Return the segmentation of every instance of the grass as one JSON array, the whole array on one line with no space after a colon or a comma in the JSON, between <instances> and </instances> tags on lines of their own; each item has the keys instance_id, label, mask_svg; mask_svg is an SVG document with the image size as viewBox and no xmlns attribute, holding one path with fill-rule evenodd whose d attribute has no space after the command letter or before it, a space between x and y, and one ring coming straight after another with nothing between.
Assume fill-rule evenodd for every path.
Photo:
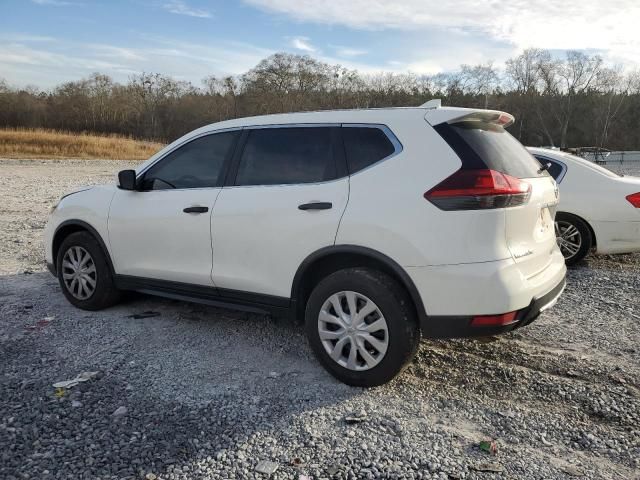
<instances>
[{"instance_id":1,"label":"grass","mask_svg":"<svg viewBox=\"0 0 640 480\"><path fill-rule=\"evenodd\" d=\"M143 141L116 135L101 135L40 129L0 129L0 158L31 158L35 159L62 158L105 159L128 160L141 160L146 159L165 146L160 143Z\"/></svg>"}]
</instances>

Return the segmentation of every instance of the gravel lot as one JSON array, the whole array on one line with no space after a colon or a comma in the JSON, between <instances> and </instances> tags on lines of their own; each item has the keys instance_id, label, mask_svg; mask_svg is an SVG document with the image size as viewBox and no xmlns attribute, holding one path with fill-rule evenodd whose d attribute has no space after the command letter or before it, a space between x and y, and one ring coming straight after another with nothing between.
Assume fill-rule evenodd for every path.
<instances>
[{"instance_id":1,"label":"gravel lot","mask_svg":"<svg viewBox=\"0 0 640 480\"><path fill-rule=\"evenodd\" d=\"M104 312L83 312L68 305L43 263L42 232L50 206L65 192L77 185L109 181L127 162L93 161L0 161L0 460L0 478L144 478L149 479L268 478L259 461L273 462L273 479L337 478L532 479L592 478L640 479L640 255L592 258L569 272L567 291L556 306L525 329L494 339L424 342L412 366L394 383L372 390L347 387L333 380L314 360L300 327L278 319L139 295ZM99 372L93 378L70 389L56 390L52 384L86 371ZM494 440L498 452L492 455L478 447L482 440ZM132 314L155 311L155 318L131 318Z\"/></svg>"}]
</instances>

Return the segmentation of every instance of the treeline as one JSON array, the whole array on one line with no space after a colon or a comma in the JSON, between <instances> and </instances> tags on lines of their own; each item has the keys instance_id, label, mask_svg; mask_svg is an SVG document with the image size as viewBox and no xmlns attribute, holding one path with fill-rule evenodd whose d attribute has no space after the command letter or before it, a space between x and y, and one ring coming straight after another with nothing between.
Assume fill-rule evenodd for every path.
<instances>
[{"instance_id":1,"label":"treeline","mask_svg":"<svg viewBox=\"0 0 640 480\"><path fill-rule=\"evenodd\" d=\"M458 71L430 76L389 73L371 75L318 61L308 56L279 53L266 58L245 74L220 78L213 76L205 78L199 86L162 75L145 73L131 77L126 84L115 83L109 76L96 73L85 79L62 84L47 92L31 87L16 90L0 79L0 127L40 127L65 130L123 134L139 138L170 141L199 126L235 117L306 110L400 106L417 106L432 98L441 98L444 105L498 109L513 113L517 121L509 130L525 144L567 147L597 146L618 150L640 150L640 72L627 72L607 66L601 57L572 51L562 58L553 57L549 51L530 49L509 60L501 69L492 64L462 65Z\"/></svg>"}]
</instances>

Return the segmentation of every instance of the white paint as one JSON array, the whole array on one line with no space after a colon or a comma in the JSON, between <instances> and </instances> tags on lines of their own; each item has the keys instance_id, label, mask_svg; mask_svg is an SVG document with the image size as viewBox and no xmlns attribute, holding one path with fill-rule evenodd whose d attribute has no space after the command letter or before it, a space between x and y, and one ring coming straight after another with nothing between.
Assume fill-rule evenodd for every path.
<instances>
[{"instance_id":1,"label":"white paint","mask_svg":"<svg viewBox=\"0 0 640 480\"><path fill-rule=\"evenodd\" d=\"M618 253L628 253L640 251L640 210L625 199L630 194L640 192L640 177L620 177L597 165L579 157L555 150L538 148L530 148L531 153L564 163L567 169L560 183L560 203L558 211L574 214L584 219L594 230L597 246L596 252L601 254Z\"/></svg>"},{"instance_id":2,"label":"white paint","mask_svg":"<svg viewBox=\"0 0 640 480\"><path fill-rule=\"evenodd\" d=\"M92 224L106 240L117 273L183 282L262 294L289 297L295 273L304 259L319 249L336 244L367 247L388 256L406 271L417 287L429 315L495 314L521 309L556 286L565 275L564 262L543 209L555 203L554 182L548 178L531 179L532 193L527 205L506 209L444 212L423 198L424 193L460 168L460 159L424 118L435 124L476 111L446 108L404 108L310 112L236 119L207 126L183 136L144 163L138 173L183 143L202 134L230 128L307 123L325 124L358 123L387 125L403 146L399 154L340 180L312 184L232 187L132 192L109 187L95 188L66 198L52 216L45 234L49 260L54 227L64 220L78 218ZM332 202L333 209L300 211L298 205L311 202ZM183 208L196 205L207 206L210 213L197 215L183 214Z\"/></svg>"}]
</instances>

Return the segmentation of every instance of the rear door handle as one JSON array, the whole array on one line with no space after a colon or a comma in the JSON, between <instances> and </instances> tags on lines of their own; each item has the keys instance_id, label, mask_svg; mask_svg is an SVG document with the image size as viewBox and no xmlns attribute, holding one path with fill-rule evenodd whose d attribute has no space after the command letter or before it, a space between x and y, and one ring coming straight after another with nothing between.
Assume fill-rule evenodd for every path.
<instances>
[{"instance_id":1,"label":"rear door handle","mask_svg":"<svg viewBox=\"0 0 640 480\"><path fill-rule=\"evenodd\" d=\"M183 209L184 214L185 213L204 213L208 212L208 207L202 206L191 206L193 207L188 207Z\"/></svg>"},{"instance_id":2,"label":"rear door handle","mask_svg":"<svg viewBox=\"0 0 640 480\"><path fill-rule=\"evenodd\" d=\"M303 210L322 210L331 209L332 207L332 203L330 202L313 202L309 203L298 205L298 209Z\"/></svg>"}]
</instances>

